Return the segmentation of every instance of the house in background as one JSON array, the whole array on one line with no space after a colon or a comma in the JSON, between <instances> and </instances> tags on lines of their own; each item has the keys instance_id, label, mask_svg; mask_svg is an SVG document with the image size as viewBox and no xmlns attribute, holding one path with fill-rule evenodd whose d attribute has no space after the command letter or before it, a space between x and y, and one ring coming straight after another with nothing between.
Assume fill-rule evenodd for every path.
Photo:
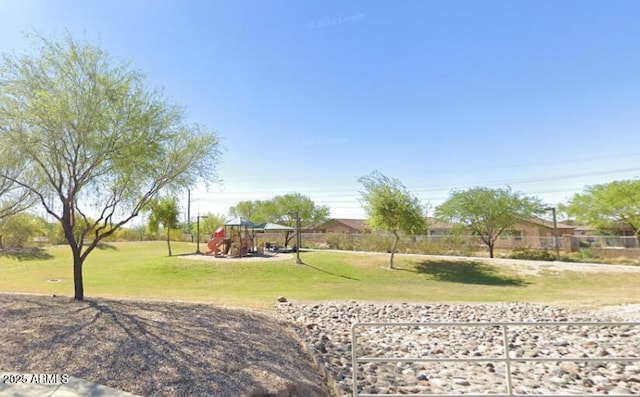
<instances>
[{"instance_id":1,"label":"house in background","mask_svg":"<svg viewBox=\"0 0 640 397\"><path fill-rule=\"evenodd\" d=\"M534 217L528 220L518 222L516 227L518 230L522 230L524 235L532 235L542 237L553 237L555 232L554 229L554 222L548 220L536 217ZM571 225L565 224L560 222L556 222L555 228L557 228L557 236L570 235L574 235L576 227Z\"/></svg>"},{"instance_id":2,"label":"house in background","mask_svg":"<svg viewBox=\"0 0 640 397\"><path fill-rule=\"evenodd\" d=\"M580 247L589 248L639 248L639 243L634 231L628 224L621 222L617 222L606 228L600 229L587 225L576 225L575 230L575 235ZM563 222L570 224L576 224L571 220Z\"/></svg>"},{"instance_id":3,"label":"house in background","mask_svg":"<svg viewBox=\"0 0 640 397\"><path fill-rule=\"evenodd\" d=\"M359 219L353 219L333 218L324 223L320 225L315 226L309 229L308 232L315 233L334 233L357 234L363 233L368 230L365 225L365 220Z\"/></svg>"},{"instance_id":4,"label":"house in background","mask_svg":"<svg viewBox=\"0 0 640 397\"><path fill-rule=\"evenodd\" d=\"M503 232L496 244L496 248L555 248L554 238L554 222L544 219L535 217L528 220L522 220L518 222L511 228ZM366 225L365 220L358 219L333 218L322 224L313 227L305 231L307 233L323 235L330 233L357 234L369 233L370 229ZM455 228L459 225L432 217L426 218L427 228L425 233L430 241L435 242L446 236L453 234ZM563 247L564 236L571 236L575 234L576 227L559 222L556 225L559 245ZM471 230L462 231L463 235L471 236Z\"/></svg>"},{"instance_id":5,"label":"house in background","mask_svg":"<svg viewBox=\"0 0 640 397\"><path fill-rule=\"evenodd\" d=\"M524 248L528 247L535 248L555 248L554 238L557 228L558 243L562 246L562 236L574 236L576 227L559 222L556 223L555 228L553 221L548 220L536 217L530 219L518 221L511 229L503 231L495 247L504 248Z\"/></svg>"},{"instance_id":6,"label":"house in background","mask_svg":"<svg viewBox=\"0 0 640 397\"><path fill-rule=\"evenodd\" d=\"M456 224L449 222L440 220L436 218L432 217L426 217L427 229L426 233L431 241L437 241L439 237L451 235Z\"/></svg>"},{"instance_id":7,"label":"house in background","mask_svg":"<svg viewBox=\"0 0 640 397\"><path fill-rule=\"evenodd\" d=\"M605 230L606 234L609 234L617 236L630 237L635 237L636 234L633 228L628 224L624 222L616 222L610 227Z\"/></svg>"},{"instance_id":8,"label":"house in background","mask_svg":"<svg viewBox=\"0 0 640 397\"><path fill-rule=\"evenodd\" d=\"M355 219L333 218L322 224L309 229L308 232L319 233L335 233L358 234L371 232L370 230L366 225L365 220L361 219ZM443 236L451 234L455 224L449 222L438 220L432 217L426 218L427 224L427 229L426 234L430 236Z\"/></svg>"}]
</instances>

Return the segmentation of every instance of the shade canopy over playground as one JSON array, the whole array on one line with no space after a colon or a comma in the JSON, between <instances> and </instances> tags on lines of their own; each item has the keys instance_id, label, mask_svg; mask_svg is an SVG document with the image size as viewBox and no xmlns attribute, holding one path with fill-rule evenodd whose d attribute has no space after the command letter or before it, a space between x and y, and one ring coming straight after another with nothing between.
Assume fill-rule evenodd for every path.
<instances>
[{"instance_id":1,"label":"shade canopy over playground","mask_svg":"<svg viewBox=\"0 0 640 397\"><path fill-rule=\"evenodd\" d=\"M235 257L247 256L252 247L252 236L248 229L253 229L254 224L248 219L241 217L235 217L225 222L224 225L225 230L223 242L225 247L224 252L226 255L231 249L231 255ZM213 251L217 253L220 247L220 243L217 239L215 247L211 248Z\"/></svg>"},{"instance_id":2,"label":"shade canopy over playground","mask_svg":"<svg viewBox=\"0 0 640 397\"><path fill-rule=\"evenodd\" d=\"M255 231L294 231L295 229L288 226L283 225L274 223L262 223L264 224L254 225L254 227L253 227Z\"/></svg>"},{"instance_id":3,"label":"shade canopy over playground","mask_svg":"<svg viewBox=\"0 0 640 397\"><path fill-rule=\"evenodd\" d=\"M243 226L249 228L254 228L254 224L249 220L245 218L241 217L237 217L225 222L224 226Z\"/></svg>"},{"instance_id":4,"label":"shade canopy over playground","mask_svg":"<svg viewBox=\"0 0 640 397\"><path fill-rule=\"evenodd\" d=\"M255 225L253 229L254 234L257 240L257 233L265 233L265 238L267 233L276 233L280 232L284 233L286 242L286 236L290 233L295 231L295 229L291 227L275 223L262 223L264 224ZM268 249L271 243L265 243L265 244Z\"/></svg>"}]
</instances>

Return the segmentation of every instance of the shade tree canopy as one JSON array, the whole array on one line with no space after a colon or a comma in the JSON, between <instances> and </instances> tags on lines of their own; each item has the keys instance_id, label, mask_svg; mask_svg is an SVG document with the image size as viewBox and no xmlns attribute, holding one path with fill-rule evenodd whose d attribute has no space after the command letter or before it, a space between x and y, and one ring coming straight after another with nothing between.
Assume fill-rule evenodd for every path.
<instances>
[{"instance_id":1,"label":"shade tree canopy","mask_svg":"<svg viewBox=\"0 0 640 397\"><path fill-rule=\"evenodd\" d=\"M223 215L211 213L207 213L202 215L197 215L200 217L199 221L192 221L190 227L190 233L192 236L196 236L199 234L201 240L200 242L206 241L210 238L212 233L219 227L223 226L225 222L225 218ZM199 226L199 232L197 229Z\"/></svg>"},{"instance_id":2,"label":"shade tree canopy","mask_svg":"<svg viewBox=\"0 0 640 397\"><path fill-rule=\"evenodd\" d=\"M10 217L28 209L36 203L36 198L29 189L15 182L16 180L24 170L22 164L13 164L9 163L9 153L13 148L6 146L0 146L0 182L0 222Z\"/></svg>"},{"instance_id":3,"label":"shade tree canopy","mask_svg":"<svg viewBox=\"0 0 640 397\"><path fill-rule=\"evenodd\" d=\"M35 35L33 51L25 54L3 55L0 67L0 147L12 149L0 151L0 164L10 164L10 169L0 169L2 179L29 191L49 215L59 222L73 254L75 299L84 300L82 273L84 261L100 242L137 215L160 191L176 192L194 185L200 181L209 184L216 182L216 167L219 157L218 137L205 127L188 122L185 110L168 100L160 91L149 88L144 75L126 63L114 59L105 50L67 34L58 40Z\"/></svg>"},{"instance_id":4,"label":"shade tree canopy","mask_svg":"<svg viewBox=\"0 0 640 397\"><path fill-rule=\"evenodd\" d=\"M298 215L300 219L300 227L303 229L326 222L329 216L330 211L327 206L318 205L310 198L299 193L291 193L283 195L276 196L268 200L262 200L244 201L240 202L235 206L230 208L229 213L232 216L240 216L249 219L255 224L267 223L268 222L280 224L295 229L296 225L296 216ZM285 237L285 245L287 246L296 233L291 231L284 231Z\"/></svg>"},{"instance_id":5,"label":"shade tree canopy","mask_svg":"<svg viewBox=\"0 0 640 397\"><path fill-rule=\"evenodd\" d=\"M45 220L27 212L21 212L0 220L0 249L11 248L18 248L25 247L37 237L42 238L46 238L48 232Z\"/></svg>"},{"instance_id":6,"label":"shade tree canopy","mask_svg":"<svg viewBox=\"0 0 640 397\"><path fill-rule=\"evenodd\" d=\"M420 234L426 227L426 208L417 197L410 193L398 179L390 178L374 170L371 174L358 179L365 189L361 194L361 201L367 215L367 224L374 230L382 230L394 234L394 241L390 251L389 269L393 269L395 251L400 238L400 233L409 234Z\"/></svg>"},{"instance_id":7,"label":"shade tree canopy","mask_svg":"<svg viewBox=\"0 0 640 397\"><path fill-rule=\"evenodd\" d=\"M587 186L582 193L577 193L570 199L568 204L563 209L569 217L575 217L576 221L590 226L604 232L616 227L625 226L631 229L639 240L640 238L640 179L613 181L609 183Z\"/></svg>"},{"instance_id":8,"label":"shade tree canopy","mask_svg":"<svg viewBox=\"0 0 640 397\"><path fill-rule=\"evenodd\" d=\"M526 196L518 192L514 192L509 188L498 188L476 187L466 190L454 190L443 204L436 208L436 217L442 220L462 224L471 230L488 248L490 257L493 258L495 244L502 233L515 225L517 221L529 219L536 214L542 214L544 206L538 198Z\"/></svg>"},{"instance_id":9,"label":"shade tree canopy","mask_svg":"<svg viewBox=\"0 0 640 397\"><path fill-rule=\"evenodd\" d=\"M171 236L170 232L177 229L179 225L179 221L178 219L180 211L176 197L167 196L161 198L157 197L150 201L145 208L149 213L148 222L150 231L154 233L158 232L161 227L166 234L166 238L168 250L168 255L172 257L172 253L170 241Z\"/></svg>"}]
</instances>

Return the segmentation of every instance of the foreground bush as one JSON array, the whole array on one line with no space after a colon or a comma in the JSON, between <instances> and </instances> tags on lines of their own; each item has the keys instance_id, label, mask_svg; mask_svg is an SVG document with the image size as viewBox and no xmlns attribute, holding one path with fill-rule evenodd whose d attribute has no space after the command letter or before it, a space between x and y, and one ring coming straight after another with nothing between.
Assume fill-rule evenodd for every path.
<instances>
[{"instance_id":1,"label":"foreground bush","mask_svg":"<svg viewBox=\"0 0 640 397\"><path fill-rule=\"evenodd\" d=\"M542 250L527 248L515 248L509 256L509 258L514 259L530 260L551 261L557 260L556 259L555 255L550 252L546 249Z\"/></svg>"}]
</instances>

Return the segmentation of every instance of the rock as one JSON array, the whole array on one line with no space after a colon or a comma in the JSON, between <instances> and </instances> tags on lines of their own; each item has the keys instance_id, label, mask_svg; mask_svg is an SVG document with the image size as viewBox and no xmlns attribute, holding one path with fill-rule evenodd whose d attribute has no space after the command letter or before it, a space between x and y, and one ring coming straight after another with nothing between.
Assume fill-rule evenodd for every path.
<instances>
[{"instance_id":1,"label":"rock","mask_svg":"<svg viewBox=\"0 0 640 397\"><path fill-rule=\"evenodd\" d=\"M324 342L322 341L317 341L319 342L315 342L314 345L317 350L322 353L327 353L326 347Z\"/></svg>"},{"instance_id":2,"label":"rock","mask_svg":"<svg viewBox=\"0 0 640 397\"><path fill-rule=\"evenodd\" d=\"M453 378L453 383L457 385L464 386L470 386L470 382L467 380L463 378Z\"/></svg>"},{"instance_id":3,"label":"rock","mask_svg":"<svg viewBox=\"0 0 640 397\"><path fill-rule=\"evenodd\" d=\"M564 362L560 363L559 368L563 371L569 373L577 374L579 371L578 365L573 362Z\"/></svg>"},{"instance_id":4,"label":"rock","mask_svg":"<svg viewBox=\"0 0 640 397\"><path fill-rule=\"evenodd\" d=\"M362 392L364 394L377 394L378 390L376 386L368 385L363 387Z\"/></svg>"},{"instance_id":5,"label":"rock","mask_svg":"<svg viewBox=\"0 0 640 397\"><path fill-rule=\"evenodd\" d=\"M564 385L568 383L564 378L556 377L552 377L548 380L553 384L558 385Z\"/></svg>"},{"instance_id":6,"label":"rock","mask_svg":"<svg viewBox=\"0 0 640 397\"><path fill-rule=\"evenodd\" d=\"M361 363L357 372L361 390L368 385L376 393L391 394L415 392L430 394L464 393L468 394L501 393L504 389L504 365L490 362L477 364L412 362L410 358L460 358L471 357L502 358L504 353L501 329L490 326L466 327L450 327L419 326L415 327L356 327L358 357L408 358L398 363ZM290 303L275 305L276 312L289 323L298 324L297 331L321 363L330 363L326 368L341 390L350 393L352 385L351 364L351 325L355 322L413 322L494 321L498 322L593 321L594 317L605 321L618 319L543 305L523 304L360 304L354 301L345 303L315 304L310 305ZM563 326L559 327L508 327L508 341L511 357L581 358L640 357L640 327L583 327ZM581 394L601 393L616 390L627 390L629 395L640 395L640 366L636 363L582 363L567 361L536 363L520 363L516 361L512 366L514 385L525 394L556 394L566 392Z\"/></svg>"},{"instance_id":7,"label":"rock","mask_svg":"<svg viewBox=\"0 0 640 397\"><path fill-rule=\"evenodd\" d=\"M448 384L449 383L445 380L438 378L434 378L436 379L431 379L430 382L433 385L439 388L445 388Z\"/></svg>"}]
</instances>

